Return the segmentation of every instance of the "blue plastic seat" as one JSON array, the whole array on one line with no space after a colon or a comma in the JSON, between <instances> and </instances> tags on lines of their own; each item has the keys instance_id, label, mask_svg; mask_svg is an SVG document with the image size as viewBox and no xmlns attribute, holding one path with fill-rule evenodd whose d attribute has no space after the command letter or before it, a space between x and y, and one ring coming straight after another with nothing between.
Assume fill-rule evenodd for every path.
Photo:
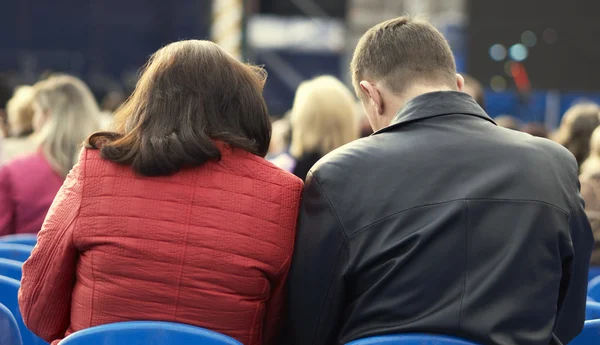
<instances>
[{"instance_id":1,"label":"blue plastic seat","mask_svg":"<svg viewBox=\"0 0 600 345\"><path fill-rule=\"evenodd\" d=\"M590 320L585 322L583 330L578 336L568 343L568 345L593 345L600 344L600 320Z\"/></svg>"},{"instance_id":2,"label":"blue plastic seat","mask_svg":"<svg viewBox=\"0 0 600 345\"><path fill-rule=\"evenodd\" d=\"M8 259L0 258L0 276L5 276L20 281L22 276L22 262Z\"/></svg>"},{"instance_id":3,"label":"blue plastic seat","mask_svg":"<svg viewBox=\"0 0 600 345\"><path fill-rule=\"evenodd\" d=\"M12 313L7 307L0 303L0 344L22 345L22 341L20 332L16 321Z\"/></svg>"},{"instance_id":4,"label":"blue plastic seat","mask_svg":"<svg viewBox=\"0 0 600 345\"><path fill-rule=\"evenodd\" d=\"M591 280L588 284L588 288L587 295L592 299L597 302L600 302L600 276Z\"/></svg>"},{"instance_id":5,"label":"blue plastic seat","mask_svg":"<svg viewBox=\"0 0 600 345\"><path fill-rule=\"evenodd\" d=\"M591 301L586 302L586 320L591 320L600 319L600 303Z\"/></svg>"},{"instance_id":6,"label":"blue plastic seat","mask_svg":"<svg viewBox=\"0 0 600 345\"><path fill-rule=\"evenodd\" d=\"M0 239L0 243L7 243L22 244L31 246L35 246L37 242L37 234L15 234L13 235L9 235L1 236Z\"/></svg>"},{"instance_id":7,"label":"blue plastic seat","mask_svg":"<svg viewBox=\"0 0 600 345\"><path fill-rule=\"evenodd\" d=\"M73 333L60 342L61 345L145 345L149 344L156 345L188 344L207 345L242 345L241 343L231 338L221 334L201 328L188 325L167 322L145 321L133 321L108 324L89 328Z\"/></svg>"},{"instance_id":8,"label":"blue plastic seat","mask_svg":"<svg viewBox=\"0 0 600 345\"><path fill-rule=\"evenodd\" d=\"M424 334L417 333L413 334L403 334L379 336L371 337L353 341L345 345L479 345L479 344L450 336L433 334Z\"/></svg>"},{"instance_id":9,"label":"blue plastic seat","mask_svg":"<svg viewBox=\"0 0 600 345\"><path fill-rule=\"evenodd\" d=\"M590 281L596 277L600 276L600 266L591 266L589 272L588 281Z\"/></svg>"},{"instance_id":10,"label":"blue plastic seat","mask_svg":"<svg viewBox=\"0 0 600 345\"><path fill-rule=\"evenodd\" d=\"M5 243L0 243L0 258L4 258L18 261L22 262L26 261L29 257L34 247L26 245L21 244Z\"/></svg>"},{"instance_id":11,"label":"blue plastic seat","mask_svg":"<svg viewBox=\"0 0 600 345\"><path fill-rule=\"evenodd\" d=\"M49 344L44 341L28 330L24 323L19 309L18 300L18 290L20 285L19 281L6 277L0 275L0 303L8 308L16 320L21 336L23 345L36 345Z\"/></svg>"}]
</instances>

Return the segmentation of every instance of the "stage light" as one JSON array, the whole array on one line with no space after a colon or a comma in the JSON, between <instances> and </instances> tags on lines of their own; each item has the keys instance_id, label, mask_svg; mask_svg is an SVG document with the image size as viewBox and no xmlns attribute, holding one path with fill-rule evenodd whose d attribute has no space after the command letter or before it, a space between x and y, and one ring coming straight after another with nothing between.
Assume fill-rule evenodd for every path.
<instances>
[{"instance_id":1,"label":"stage light","mask_svg":"<svg viewBox=\"0 0 600 345\"><path fill-rule=\"evenodd\" d=\"M490 47L489 52L491 58L496 61L501 61L505 59L507 55L507 53L506 49L503 45L499 44L495 44Z\"/></svg>"},{"instance_id":2,"label":"stage light","mask_svg":"<svg viewBox=\"0 0 600 345\"><path fill-rule=\"evenodd\" d=\"M510 47L509 53L511 58L515 61L524 61L528 56L528 50L526 46L520 43L514 45Z\"/></svg>"},{"instance_id":3,"label":"stage light","mask_svg":"<svg viewBox=\"0 0 600 345\"><path fill-rule=\"evenodd\" d=\"M525 46L530 47L534 47L537 43L537 37L534 32L528 30L524 32L523 32L521 36L521 41Z\"/></svg>"},{"instance_id":4,"label":"stage light","mask_svg":"<svg viewBox=\"0 0 600 345\"><path fill-rule=\"evenodd\" d=\"M490 85L493 91L497 92L501 92L505 90L506 90L507 84L506 80L503 76L496 75L491 78Z\"/></svg>"}]
</instances>

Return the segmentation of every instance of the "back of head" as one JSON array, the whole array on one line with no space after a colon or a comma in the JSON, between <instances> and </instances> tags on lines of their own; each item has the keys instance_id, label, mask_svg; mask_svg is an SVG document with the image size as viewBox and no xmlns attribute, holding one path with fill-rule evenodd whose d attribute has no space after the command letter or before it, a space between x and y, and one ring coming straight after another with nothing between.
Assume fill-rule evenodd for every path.
<instances>
[{"instance_id":1,"label":"back of head","mask_svg":"<svg viewBox=\"0 0 600 345\"><path fill-rule=\"evenodd\" d=\"M7 102L6 109L8 119L8 123L11 135L18 136L26 135L32 132L33 128L33 124L32 124L34 112L33 104L34 100L35 90L33 86L21 86L16 88L12 98Z\"/></svg>"},{"instance_id":2,"label":"back of head","mask_svg":"<svg viewBox=\"0 0 600 345\"><path fill-rule=\"evenodd\" d=\"M35 93L34 100L36 111L34 118L34 127L38 125L36 137L46 158L59 173L66 175L76 162L81 143L91 133L99 129L100 123L98 106L89 88L80 80L71 76L54 76L34 84Z\"/></svg>"},{"instance_id":3,"label":"back of head","mask_svg":"<svg viewBox=\"0 0 600 345\"><path fill-rule=\"evenodd\" d=\"M267 154L271 133L271 126L265 102L262 96L265 74L261 68L242 64L211 41L188 40L172 43L157 51L150 59L132 95L115 114L115 132L96 133L88 139L89 147L100 149L102 157L120 164L131 165L134 171L146 176L169 175L184 167L198 166L209 160L219 160L222 154L213 140L220 140L230 145L263 157Z\"/></svg>"},{"instance_id":4,"label":"back of head","mask_svg":"<svg viewBox=\"0 0 600 345\"><path fill-rule=\"evenodd\" d=\"M351 64L351 70L354 87L357 95L361 95L359 82L366 78L383 81L391 91L398 94L415 83L419 83L427 85L444 85L452 89L456 89L456 65L452 52L448 43L441 33L427 21L405 17L399 17L381 23L371 28L362 36L355 50Z\"/></svg>"},{"instance_id":5,"label":"back of head","mask_svg":"<svg viewBox=\"0 0 600 345\"><path fill-rule=\"evenodd\" d=\"M578 163L582 164L587 157L589 153L590 140L593 132L600 123L600 108L597 104L591 103L584 103L575 105L568 110L563 117L561 124L555 138L556 141L566 147L576 158Z\"/></svg>"},{"instance_id":6,"label":"back of head","mask_svg":"<svg viewBox=\"0 0 600 345\"><path fill-rule=\"evenodd\" d=\"M339 80L331 76L322 76L311 80L303 82L297 89L291 114L292 138L290 153L298 158L305 154L319 153L317 154L324 155L349 142L358 138L359 132L354 98L350 90Z\"/></svg>"}]
</instances>

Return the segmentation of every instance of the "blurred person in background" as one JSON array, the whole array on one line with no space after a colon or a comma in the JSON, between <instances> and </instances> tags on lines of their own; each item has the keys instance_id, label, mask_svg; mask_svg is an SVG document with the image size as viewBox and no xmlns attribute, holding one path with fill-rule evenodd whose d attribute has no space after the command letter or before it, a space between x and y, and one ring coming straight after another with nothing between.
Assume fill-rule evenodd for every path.
<instances>
[{"instance_id":1,"label":"blurred person in background","mask_svg":"<svg viewBox=\"0 0 600 345\"><path fill-rule=\"evenodd\" d=\"M5 140L4 155L5 163L17 157L32 153L36 150L36 145L30 136L33 132L34 100L35 91L33 86L21 86L16 88L12 98L7 102L6 110L8 119L9 137Z\"/></svg>"},{"instance_id":2,"label":"blurred person in background","mask_svg":"<svg viewBox=\"0 0 600 345\"><path fill-rule=\"evenodd\" d=\"M6 77L0 74L0 137L7 137L9 134L8 129L8 125L7 116L5 111L6 105L8 101L12 96L13 92L9 85L8 81ZM0 158L0 164L2 164L2 160Z\"/></svg>"},{"instance_id":3,"label":"blurred person in background","mask_svg":"<svg viewBox=\"0 0 600 345\"><path fill-rule=\"evenodd\" d=\"M485 110L485 96L484 89L482 85L478 80L473 77L469 75L463 74L464 82L464 87L463 92L468 94L479 104L481 108Z\"/></svg>"},{"instance_id":4,"label":"blurred person in background","mask_svg":"<svg viewBox=\"0 0 600 345\"><path fill-rule=\"evenodd\" d=\"M291 141L291 126L289 118L289 111L280 119L273 121L272 126L272 135L269 149L269 153L266 158L272 163L284 170L291 172L295 165L295 159L289 154L289 150Z\"/></svg>"},{"instance_id":5,"label":"blurred person in background","mask_svg":"<svg viewBox=\"0 0 600 345\"><path fill-rule=\"evenodd\" d=\"M578 189L577 163L569 151L556 143L497 126L473 98L463 92L464 81L458 73L450 46L439 31L424 20L400 17L382 23L368 30L358 43L351 64L353 83L375 133L332 152L317 163L307 177L301 204L295 250L289 277L288 320L285 339L296 345L340 345L362 338L386 334L420 332L442 333L489 345L525 344L532 345L567 344L581 331L584 323L588 274L593 237Z\"/></svg>"},{"instance_id":6,"label":"blurred person in background","mask_svg":"<svg viewBox=\"0 0 600 345\"><path fill-rule=\"evenodd\" d=\"M33 125L37 152L13 160L0 169L0 235L19 233L37 233L40 229L50 205L69 171L75 165L82 142L91 133L99 129L99 108L87 86L77 78L69 76L55 76L39 82L34 86L33 103L34 112Z\"/></svg>"},{"instance_id":7,"label":"blurred person in background","mask_svg":"<svg viewBox=\"0 0 600 345\"><path fill-rule=\"evenodd\" d=\"M499 126L505 128L517 131L520 130L519 120L514 117L510 115L500 115L494 119L495 123Z\"/></svg>"},{"instance_id":8,"label":"blurred person in background","mask_svg":"<svg viewBox=\"0 0 600 345\"><path fill-rule=\"evenodd\" d=\"M543 124L539 123L532 122L525 124L522 128L521 126L520 131L524 132L537 137L543 138L547 138L549 137L549 133L547 129Z\"/></svg>"},{"instance_id":9,"label":"blurred person in background","mask_svg":"<svg viewBox=\"0 0 600 345\"><path fill-rule=\"evenodd\" d=\"M351 91L339 80L331 76L321 76L301 83L296 92L291 114L292 140L291 138L290 154L296 160L292 171L295 175L304 180L312 166L326 154L358 138L359 131L354 98Z\"/></svg>"},{"instance_id":10,"label":"blurred person in background","mask_svg":"<svg viewBox=\"0 0 600 345\"><path fill-rule=\"evenodd\" d=\"M554 140L568 149L575 157L580 167L589 154L591 134L600 124L600 108L597 104L591 103L581 103L573 106L565 113L561 121L559 128L554 136Z\"/></svg>"},{"instance_id":11,"label":"blurred person in background","mask_svg":"<svg viewBox=\"0 0 600 345\"><path fill-rule=\"evenodd\" d=\"M92 326L130 320L170 321L198 326L225 334L247 345L273 344L283 315L284 285L291 260L302 181L265 160L271 134L270 120L262 92L266 75L260 68L243 64L212 42L191 40L169 44L153 55L128 101L116 114L115 132L99 132L90 137L77 166L72 170L50 209L30 258L24 263L19 302L25 324L37 335L54 344L67 335Z\"/></svg>"},{"instance_id":12,"label":"blurred person in background","mask_svg":"<svg viewBox=\"0 0 600 345\"><path fill-rule=\"evenodd\" d=\"M590 153L588 157L581 166L581 174L580 178L581 184L581 193L586 203L585 208L593 230L595 239L595 247L592 255L591 264L595 266L600 266L600 127L597 127L593 132L590 143Z\"/></svg>"}]
</instances>

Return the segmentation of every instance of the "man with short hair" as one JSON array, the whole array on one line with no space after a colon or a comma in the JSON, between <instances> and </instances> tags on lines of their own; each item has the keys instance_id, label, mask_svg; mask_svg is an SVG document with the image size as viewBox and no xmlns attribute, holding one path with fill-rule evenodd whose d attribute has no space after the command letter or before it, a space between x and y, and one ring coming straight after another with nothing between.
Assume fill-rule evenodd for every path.
<instances>
[{"instance_id":1,"label":"man with short hair","mask_svg":"<svg viewBox=\"0 0 600 345\"><path fill-rule=\"evenodd\" d=\"M470 96L462 92L463 78L457 74L454 59L448 43L436 29L425 21L402 17L381 23L367 31L358 44L351 65L354 85L375 132L372 136L358 140L331 153L315 165L307 178L300 213L296 247L288 282L289 298L286 340L295 345L336 345L371 336L412 332L447 334L488 345L535 345L566 344L581 331L584 320L588 269L593 239L578 188L577 164L570 152L553 142L499 127Z\"/></svg>"}]
</instances>

